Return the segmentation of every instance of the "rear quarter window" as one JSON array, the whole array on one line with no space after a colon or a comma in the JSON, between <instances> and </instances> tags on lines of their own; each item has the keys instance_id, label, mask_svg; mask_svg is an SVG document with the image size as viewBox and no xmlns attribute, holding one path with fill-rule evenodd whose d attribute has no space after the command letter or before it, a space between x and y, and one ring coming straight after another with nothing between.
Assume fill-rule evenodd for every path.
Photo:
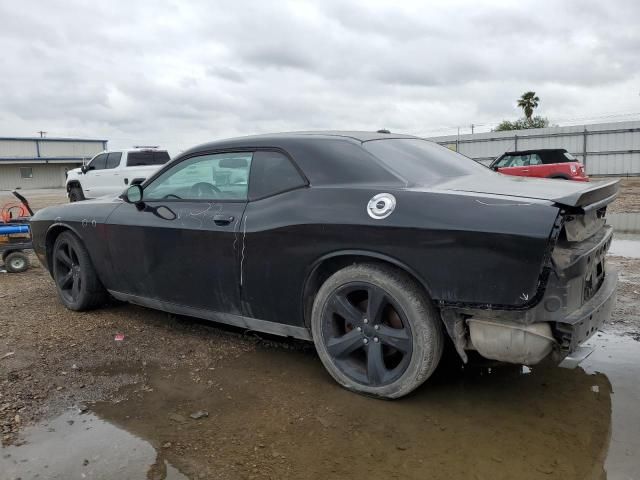
<instances>
[{"instance_id":1,"label":"rear quarter window","mask_svg":"<svg viewBox=\"0 0 640 480\"><path fill-rule=\"evenodd\" d=\"M167 163L170 159L168 152L164 151L143 151L139 152L129 152L127 159L127 166L137 166L160 165Z\"/></svg>"},{"instance_id":2,"label":"rear quarter window","mask_svg":"<svg viewBox=\"0 0 640 480\"><path fill-rule=\"evenodd\" d=\"M249 182L249 196L252 200L266 197L304 186L306 183L296 168L286 156L278 152L266 151L258 151L254 153Z\"/></svg>"}]
</instances>

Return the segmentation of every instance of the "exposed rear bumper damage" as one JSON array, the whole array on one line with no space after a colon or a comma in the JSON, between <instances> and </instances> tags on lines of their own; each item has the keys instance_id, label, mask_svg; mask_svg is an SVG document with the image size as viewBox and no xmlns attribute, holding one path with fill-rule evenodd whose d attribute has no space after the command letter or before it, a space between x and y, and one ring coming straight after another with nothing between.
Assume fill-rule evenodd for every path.
<instances>
[{"instance_id":1,"label":"exposed rear bumper damage","mask_svg":"<svg viewBox=\"0 0 640 480\"><path fill-rule=\"evenodd\" d=\"M616 299L616 291L618 279L618 271L612 268L607 268L603 283L594 296L579 309L555 324L556 336L559 343L559 350L563 357L576 350L578 346L584 342L594 334L610 316Z\"/></svg>"},{"instance_id":2,"label":"exposed rear bumper damage","mask_svg":"<svg viewBox=\"0 0 640 480\"><path fill-rule=\"evenodd\" d=\"M597 331L610 316L615 302L618 277L617 271L605 266L607 252L612 240L613 229L604 223L604 208L599 215L588 213L582 216L566 216L562 233L553 250L550 261L551 270L542 296L532 309L520 310L454 308L441 311L444 322L462 360L467 361L466 350L475 350L485 358L511 363L534 365L551 354L558 363L577 349Z\"/></svg>"}]
</instances>

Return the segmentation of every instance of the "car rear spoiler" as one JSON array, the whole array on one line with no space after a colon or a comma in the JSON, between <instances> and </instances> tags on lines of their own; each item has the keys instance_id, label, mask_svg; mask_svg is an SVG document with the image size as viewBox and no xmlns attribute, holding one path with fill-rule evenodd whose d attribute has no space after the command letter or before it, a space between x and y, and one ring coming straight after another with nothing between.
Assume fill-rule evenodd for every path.
<instances>
[{"instance_id":1,"label":"car rear spoiler","mask_svg":"<svg viewBox=\"0 0 640 480\"><path fill-rule=\"evenodd\" d=\"M566 196L553 199L556 203L571 207L576 207L580 208L586 212L599 209L609 204L618 196L619 190L619 179L614 180L598 181L587 183L588 187L579 191L570 194Z\"/></svg>"}]
</instances>

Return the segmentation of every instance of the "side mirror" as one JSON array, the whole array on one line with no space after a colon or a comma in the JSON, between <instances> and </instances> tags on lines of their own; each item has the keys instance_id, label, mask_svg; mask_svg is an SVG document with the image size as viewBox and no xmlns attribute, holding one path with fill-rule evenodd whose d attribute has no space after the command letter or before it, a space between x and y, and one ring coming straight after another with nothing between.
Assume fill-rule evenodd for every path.
<instances>
[{"instance_id":1,"label":"side mirror","mask_svg":"<svg viewBox=\"0 0 640 480\"><path fill-rule=\"evenodd\" d=\"M138 204L142 202L143 194L143 188L138 184L129 186L122 197L125 202L129 203Z\"/></svg>"},{"instance_id":2,"label":"side mirror","mask_svg":"<svg viewBox=\"0 0 640 480\"><path fill-rule=\"evenodd\" d=\"M85 174L87 171L87 165L82 165L81 168L80 167L82 173Z\"/></svg>"}]
</instances>

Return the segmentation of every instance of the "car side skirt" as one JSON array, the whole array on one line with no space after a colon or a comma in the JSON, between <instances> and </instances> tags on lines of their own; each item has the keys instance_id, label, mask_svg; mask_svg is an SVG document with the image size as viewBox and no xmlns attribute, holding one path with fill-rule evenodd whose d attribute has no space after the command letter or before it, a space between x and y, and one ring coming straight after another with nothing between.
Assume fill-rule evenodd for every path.
<instances>
[{"instance_id":1,"label":"car side skirt","mask_svg":"<svg viewBox=\"0 0 640 480\"><path fill-rule=\"evenodd\" d=\"M259 332L309 341L313 340L310 332L307 328L272 322L234 314L217 312L186 306L160 300L109 290L108 291L111 295L118 300L178 315L184 315L243 328Z\"/></svg>"}]
</instances>

